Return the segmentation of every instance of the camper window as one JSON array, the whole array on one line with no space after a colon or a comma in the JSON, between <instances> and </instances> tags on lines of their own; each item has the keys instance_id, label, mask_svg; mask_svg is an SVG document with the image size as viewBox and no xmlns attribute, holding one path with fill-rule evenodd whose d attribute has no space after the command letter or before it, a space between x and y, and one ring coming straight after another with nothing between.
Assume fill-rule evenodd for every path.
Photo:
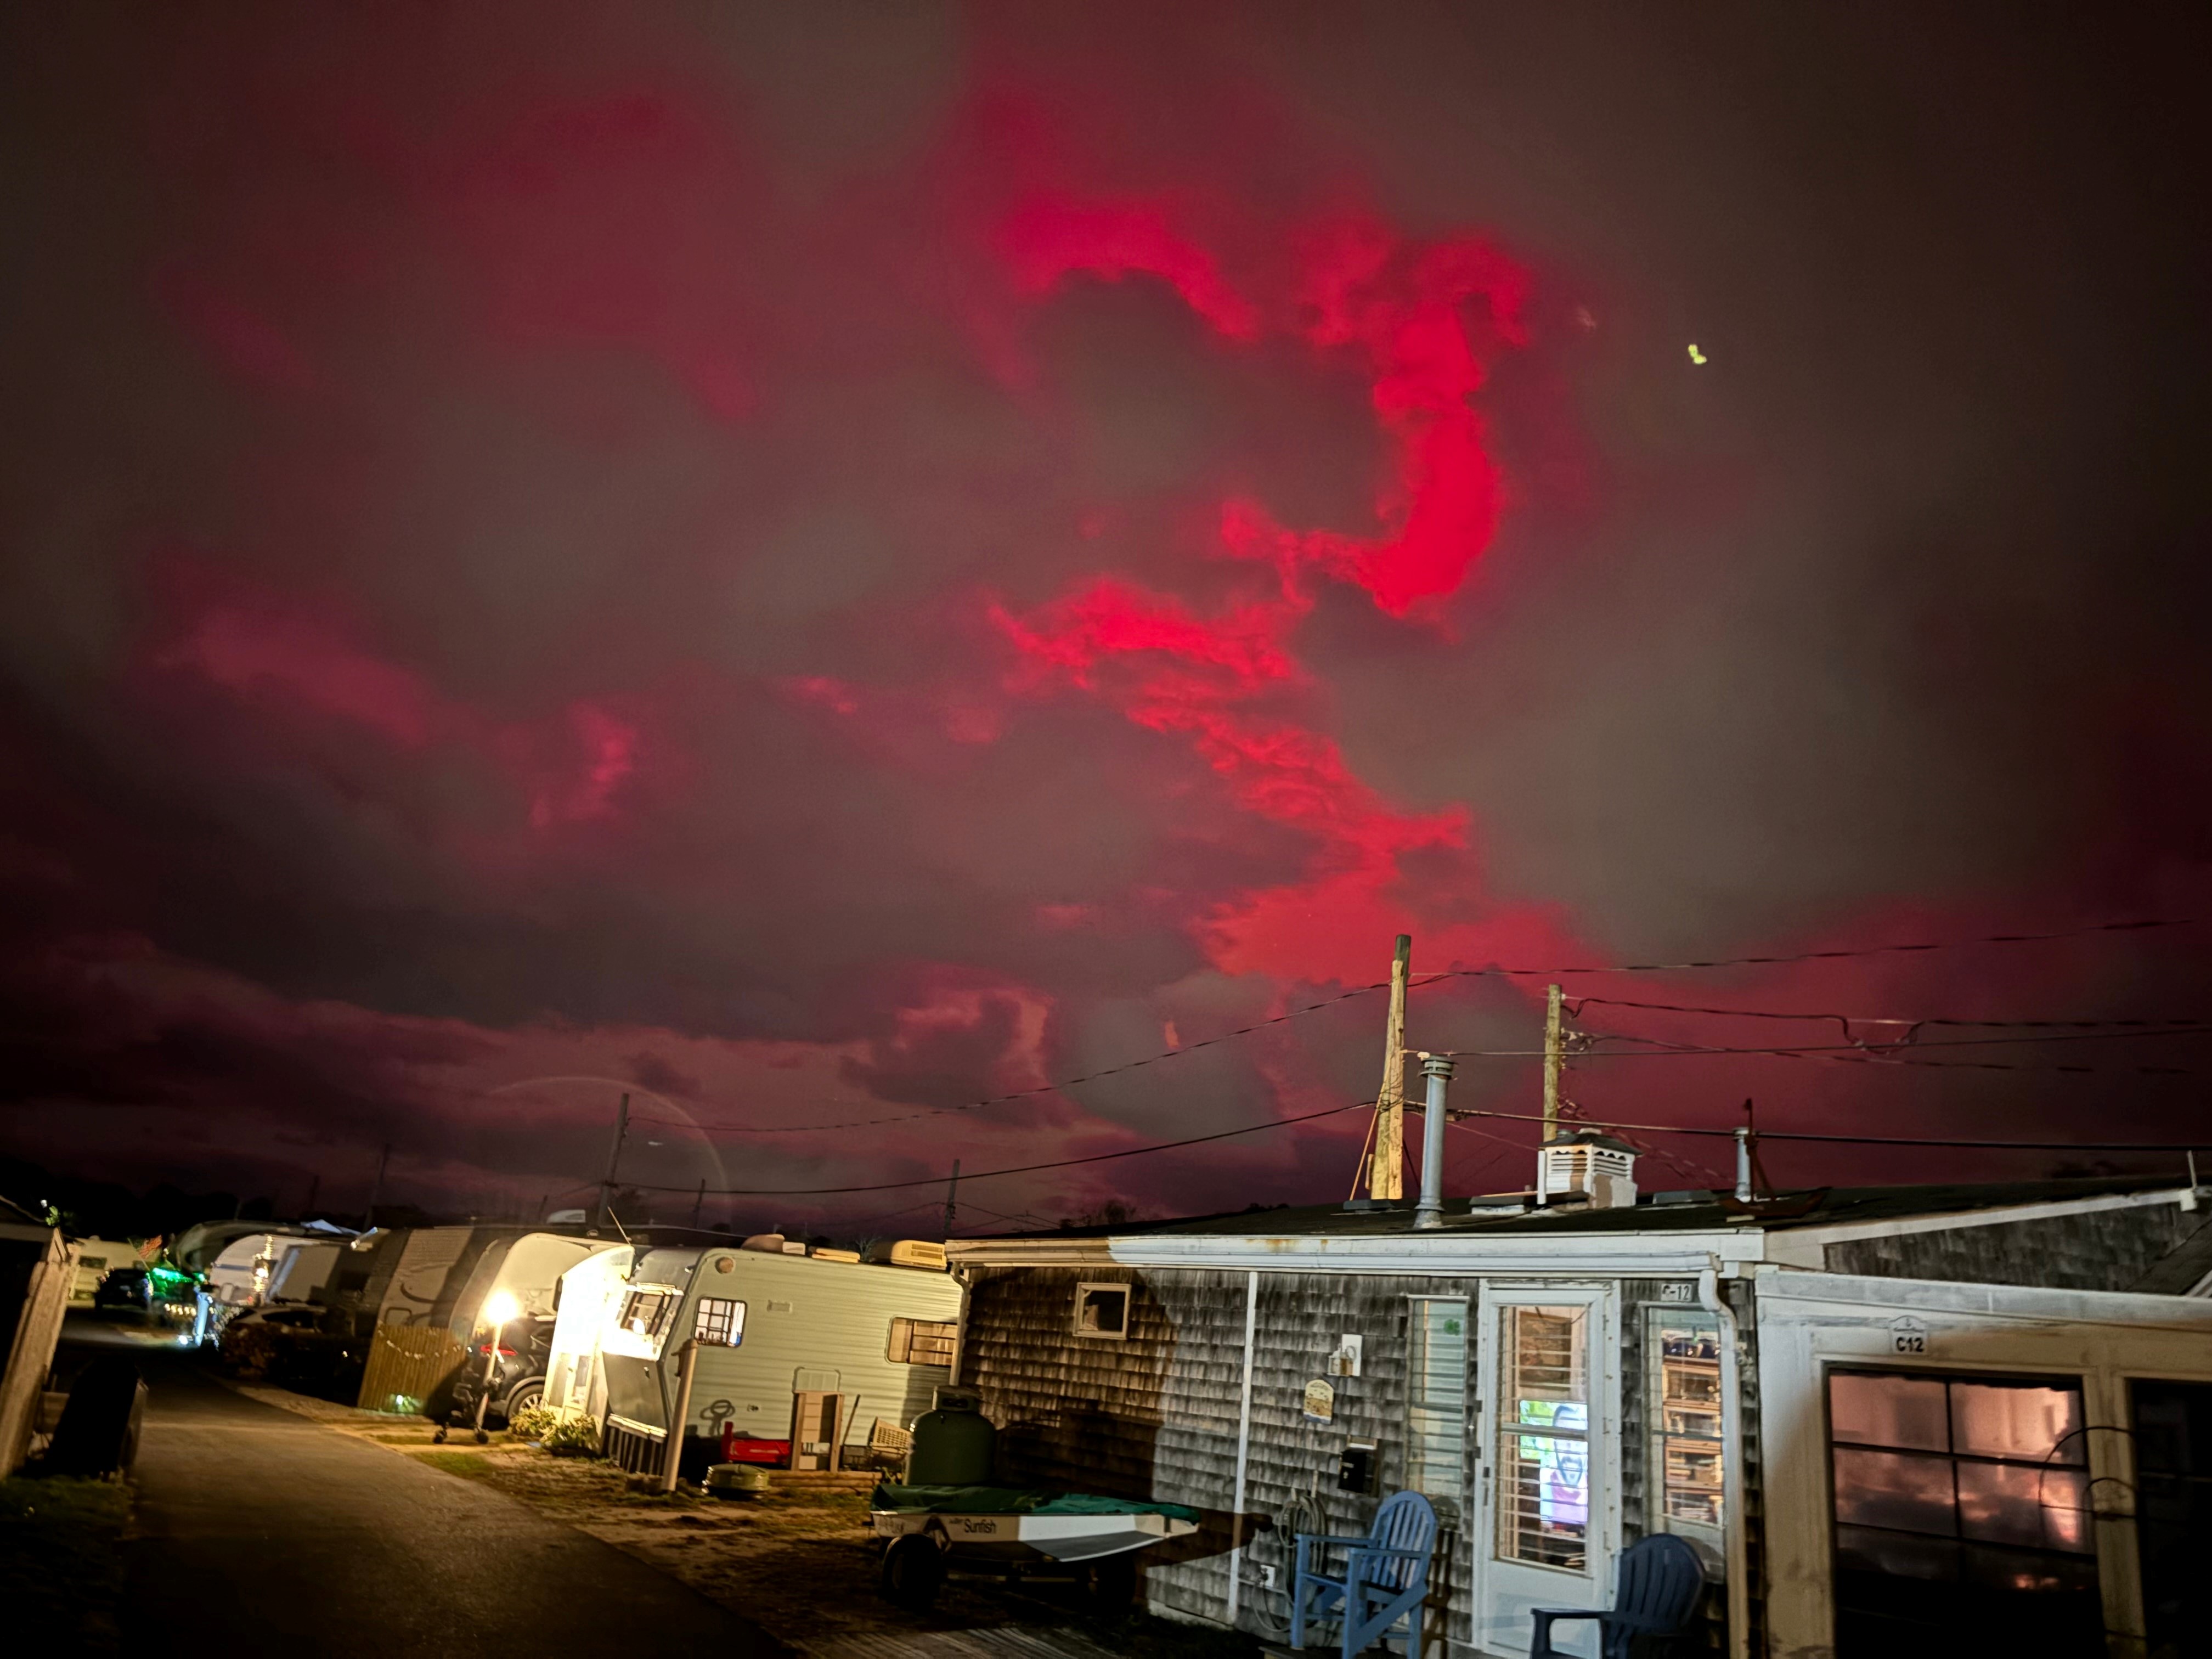
<instances>
[{"instance_id":1,"label":"camper window","mask_svg":"<svg viewBox=\"0 0 2212 1659\"><path fill-rule=\"evenodd\" d=\"M664 1334L678 1298L674 1291L633 1290L626 1295L617 1322L622 1329L649 1340L657 1340Z\"/></svg>"},{"instance_id":2,"label":"camper window","mask_svg":"<svg viewBox=\"0 0 2212 1659\"><path fill-rule=\"evenodd\" d=\"M957 1328L957 1322L895 1318L890 1322L887 1358L893 1362L950 1367L954 1361Z\"/></svg>"},{"instance_id":3,"label":"camper window","mask_svg":"<svg viewBox=\"0 0 2212 1659\"><path fill-rule=\"evenodd\" d=\"M738 1346L742 1343L746 1305L743 1301L716 1298L702 1298L699 1301L694 1335L702 1345Z\"/></svg>"},{"instance_id":4,"label":"camper window","mask_svg":"<svg viewBox=\"0 0 2212 1659\"><path fill-rule=\"evenodd\" d=\"M1127 1285L1083 1283L1077 1286L1074 1325L1075 1334L1080 1337L1127 1339L1129 1291Z\"/></svg>"}]
</instances>

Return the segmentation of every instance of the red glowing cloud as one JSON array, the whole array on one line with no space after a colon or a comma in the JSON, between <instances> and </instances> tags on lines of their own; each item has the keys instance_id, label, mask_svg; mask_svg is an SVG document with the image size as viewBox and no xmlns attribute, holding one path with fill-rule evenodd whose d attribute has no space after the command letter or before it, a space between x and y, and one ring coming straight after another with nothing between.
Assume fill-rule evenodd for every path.
<instances>
[{"instance_id":1,"label":"red glowing cloud","mask_svg":"<svg viewBox=\"0 0 2212 1659\"><path fill-rule=\"evenodd\" d=\"M168 641L151 652L148 664L157 674L189 676L283 723L302 716L368 733L404 756L417 756L438 744L475 755L499 768L525 798L527 823L536 831L611 817L638 765L642 734L637 725L591 699L575 699L555 719L531 721L500 720L440 693L425 675L378 654L360 641L359 631L326 614L266 592L249 594L232 584L219 598L185 598L188 618ZM173 585L183 590L202 578L195 574Z\"/></svg>"},{"instance_id":2,"label":"red glowing cloud","mask_svg":"<svg viewBox=\"0 0 2212 1659\"><path fill-rule=\"evenodd\" d=\"M218 602L200 611L178 637L155 655L155 666L194 673L246 702L297 707L367 729L403 748L419 749L429 742L443 718L437 698L420 675L370 653L334 624L298 611L240 602Z\"/></svg>"},{"instance_id":3,"label":"red glowing cloud","mask_svg":"<svg viewBox=\"0 0 2212 1659\"><path fill-rule=\"evenodd\" d=\"M1270 564L1277 582L1211 617L1106 574L1026 619L994 605L993 617L1029 666L1017 685L1036 690L1054 678L1102 697L1136 725L1185 738L1247 813L1311 835L1316 848L1308 882L1225 904L1208 928L1208 951L1218 967L1322 978L1347 971L1338 939L1388 933L1403 908L1386 898L1404 854L1421 848L1468 850L1472 825L1464 810L1412 815L1395 811L1350 769L1334 741L1296 720L1282 697L1312 684L1291 650L1294 630L1311 609L1308 574L1357 585L1391 617L1430 611L1459 590L1495 535L1505 492L1474 402L1495 352L1525 346L1531 279L1525 270L1478 238L1412 244L1369 220L1339 222L1285 237L1288 303L1273 317L1231 288L1202 245L1172 228L1164 206L1088 206L1033 203L1001 225L997 242L1021 293L1047 296L1073 274L1163 280L1229 345L1247 347L1271 331L1297 337L1318 356L1355 355L1369 380L1370 409L1389 440L1395 465L1376 489L1377 538L1282 528L1252 499L1230 498L1218 507L1219 550L1231 558Z\"/></svg>"},{"instance_id":4,"label":"red glowing cloud","mask_svg":"<svg viewBox=\"0 0 2212 1659\"><path fill-rule=\"evenodd\" d=\"M1035 297L1048 294L1068 276L1080 272L1114 281L1135 273L1164 280L1199 316L1224 337L1245 343L1259 338L1263 326L1260 310L1226 282L1212 255L1171 228L1166 209L1152 204L1091 204L1041 198L1025 205L1000 224L996 240L1020 292Z\"/></svg>"}]
</instances>

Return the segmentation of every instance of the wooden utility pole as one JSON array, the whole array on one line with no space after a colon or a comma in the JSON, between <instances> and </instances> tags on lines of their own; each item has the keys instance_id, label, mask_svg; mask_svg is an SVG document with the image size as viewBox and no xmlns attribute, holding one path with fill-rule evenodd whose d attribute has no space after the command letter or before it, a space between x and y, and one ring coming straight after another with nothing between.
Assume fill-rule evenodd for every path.
<instances>
[{"instance_id":1,"label":"wooden utility pole","mask_svg":"<svg viewBox=\"0 0 2212 1659\"><path fill-rule=\"evenodd\" d=\"M948 1241L951 1238L957 1212L957 1189L960 1169L960 1160L956 1158L953 1162L945 1204L943 1230L944 1237Z\"/></svg>"},{"instance_id":2,"label":"wooden utility pole","mask_svg":"<svg viewBox=\"0 0 2212 1659\"><path fill-rule=\"evenodd\" d=\"M1563 1067L1563 1000L1561 988L1555 983L1548 988L1543 1054L1542 1100L1535 1200L1540 1206L1549 1203L1549 1166L1547 1154L1541 1150L1553 1140L1559 1133L1561 1073Z\"/></svg>"},{"instance_id":3,"label":"wooden utility pole","mask_svg":"<svg viewBox=\"0 0 2212 1659\"><path fill-rule=\"evenodd\" d=\"M1558 1134L1560 1103L1560 1083L1563 1066L1563 993L1559 984L1549 986L1544 1043L1542 1111L1542 1141L1547 1145Z\"/></svg>"},{"instance_id":4,"label":"wooden utility pole","mask_svg":"<svg viewBox=\"0 0 2212 1659\"><path fill-rule=\"evenodd\" d=\"M1373 1149L1370 1158L1368 1188L1370 1199L1396 1200L1403 1196L1405 1018L1412 939L1410 935L1396 936L1390 972L1382 1080L1377 1100Z\"/></svg>"},{"instance_id":5,"label":"wooden utility pole","mask_svg":"<svg viewBox=\"0 0 2212 1659\"><path fill-rule=\"evenodd\" d=\"M695 1231L700 1227L704 1197L706 1193L706 1180L702 1177L700 1182L695 1202L690 1224Z\"/></svg>"},{"instance_id":6,"label":"wooden utility pole","mask_svg":"<svg viewBox=\"0 0 2212 1659\"><path fill-rule=\"evenodd\" d=\"M596 1226L602 1230L609 1224L619 1157L626 1134L629 1096L626 1091L621 1095L616 1127L605 1177L600 1185L600 1199Z\"/></svg>"}]
</instances>

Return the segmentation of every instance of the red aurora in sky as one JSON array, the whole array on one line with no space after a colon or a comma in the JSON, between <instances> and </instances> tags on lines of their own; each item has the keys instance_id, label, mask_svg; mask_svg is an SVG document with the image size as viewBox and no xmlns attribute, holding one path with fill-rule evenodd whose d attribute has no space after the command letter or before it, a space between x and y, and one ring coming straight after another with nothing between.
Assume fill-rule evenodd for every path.
<instances>
[{"instance_id":1,"label":"red aurora in sky","mask_svg":"<svg viewBox=\"0 0 2212 1659\"><path fill-rule=\"evenodd\" d=\"M678 1213L704 1182L717 1219L924 1226L936 1187L832 1194L1255 1129L1189 1149L967 1183L977 1227L1122 1200L1159 1213L1343 1195L1364 1123L1358 1113L1268 1128L1372 1093L1382 1011L1370 995L1275 1019L1381 977L1395 933L1415 935L1415 969L1562 967L1576 996L1905 1018L2188 1018L2207 987L2201 929L1646 975L1583 970L2211 915L2197 477L2173 447L2204 333L2162 161L2054 23L1996 64L1964 36L1900 64L1879 18L1620 19L1611 36L1482 9L703 9L661 14L468 7L410 33L333 12L13 20L5 102L25 251L9 278L1 867L14 1156L138 1183L169 1177L355 1206L386 1142L392 1195L440 1209L524 1212L596 1177L617 1094L636 1097L624 1173ZM1773 1125L2069 1140L2124 1101L2145 1139L2179 1132L2194 1046L2179 1038L1929 1049L1908 1066L1658 1048L1819 1046L1832 1031L1578 1004L1598 1042L1573 1081L1590 1115L1721 1124L1752 1094ZM1543 974L1442 980L1414 994L1416 1044L1503 1051L1461 1067L1462 1103L1526 1111ZM1527 1134L1509 1121L1455 1137L1452 1187L1516 1185ZM1775 1170L1785 1180L1912 1177L1875 1148ZM2057 128L2102 148L2094 191L2051 148ZM2034 198L1994 185L1997 156L2045 179ZM1706 1179L1691 1141L1647 1185ZM2148 26L2113 50L2177 63ZM1941 67L1971 48L1987 78L1961 88ZM2034 1174L2050 1157L1942 1167Z\"/></svg>"}]
</instances>

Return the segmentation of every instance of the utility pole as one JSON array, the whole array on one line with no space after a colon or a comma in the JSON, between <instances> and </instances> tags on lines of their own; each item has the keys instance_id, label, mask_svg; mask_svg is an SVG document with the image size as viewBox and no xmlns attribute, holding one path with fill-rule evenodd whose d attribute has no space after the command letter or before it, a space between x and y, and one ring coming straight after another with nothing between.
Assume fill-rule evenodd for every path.
<instances>
[{"instance_id":1,"label":"utility pole","mask_svg":"<svg viewBox=\"0 0 2212 1659\"><path fill-rule=\"evenodd\" d=\"M1548 987L1543 1060L1542 1140L1547 1144L1558 1134L1560 1100L1560 1085L1563 1065L1563 995L1561 988L1556 984Z\"/></svg>"},{"instance_id":2,"label":"utility pole","mask_svg":"<svg viewBox=\"0 0 2212 1659\"><path fill-rule=\"evenodd\" d=\"M700 1182L692 1214L691 1225L696 1231L700 1226L704 1198L706 1191L706 1182L703 1176Z\"/></svg>"},{"instance_id":3,"label":"utility pole","mask_svg":"<svg viewBox=\"0 0 2212 1659\"><path fill-rule=\"evenodd\" d=\"M1547 1011L1543 1050L1542 1101L1535 1203L1540 1206L1548 1203L1549 1164L1542 1148L1548 1146L1558 1135L1560 1108L1560 1086L1564 1054L1563 1021L1563 994L1560 986L1553 984L1547 988Z\"/></svg>"},{"instance_id":4,"label":"utility pole","mask_svg":"<svg viewBox=\"0 0 2212 1659\"><path fill-rule=\"evenodd\" d=\"M1405 1035L1406 1001L1410 966L1411 935L1396 936L1390 972L1382 1079L1377 1100L1373 1146L1368 1172L1369 1195L1373 1200L1398 1200L1403 1197Z\"/></svg>"},{"instance_id":5,"label":"utility pole","mask_svg":"<svg viewBox=\"0 0 2212 1659\"><path fill-rule=\"evenodd\" d=\"M363 1220L363 1231L374 1229L374 1217L380 1195L391 1150L391 1142L383 1143L376 1173Z\"/></svg>"},{"instance_id":6,"label":"utility pole","mask_svg":"<svg viewBox=\"0 0 2212 1659\"><path fill-rule=\"evenodd\" d=\"M608 1224L611 1212L611 1204L620 1154L626 1134L629 1096L627 1091L621 1094L617 1122L605 1174L600 1185L600 1197L596 1224L597 1230L604 1230Z\"/></svg>"},{"instance_id":7,"label":"utility pole","mask_svg":"<svg viewBox=\"0 0 2212 1659\"><path fill-rule=\"evenodd\" d=\"M960 1169L960 1160L956 1158L953 1162L945 1206L943 1227L944 1237L949 1242L955 1224L957 1189Z\"/></svg>"}]
</instances>

